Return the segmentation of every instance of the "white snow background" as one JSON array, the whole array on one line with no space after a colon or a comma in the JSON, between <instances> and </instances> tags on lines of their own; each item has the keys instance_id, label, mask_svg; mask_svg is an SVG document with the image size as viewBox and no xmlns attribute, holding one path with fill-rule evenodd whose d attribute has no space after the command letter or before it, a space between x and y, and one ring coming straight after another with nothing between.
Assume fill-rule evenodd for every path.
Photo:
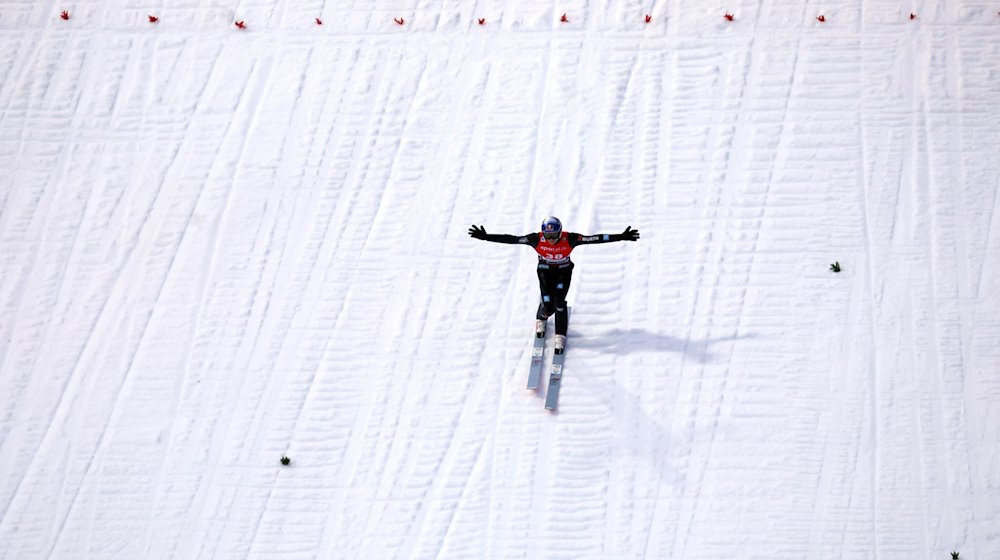
<instances>
[{"instance_id":1,"label":"white snow background","mask_svg":"<svg viewBox=\"0 0 1000 560\"><path fill-rule=\"evenodd\" d=\"M998 560L1000 549L1000 3L978 0L697 1L449 0L173 2L0 0L0 557L7 559L477 558L574 559L939 559ZM473 222L493 233L527 234L551 213L581 233L617 233L632 224L642 240L577 248L566 369L558 414L543 411L541 392L525 390L538 287L530 248L473 241L465 232Z\"/></svg>"}]
</instances>

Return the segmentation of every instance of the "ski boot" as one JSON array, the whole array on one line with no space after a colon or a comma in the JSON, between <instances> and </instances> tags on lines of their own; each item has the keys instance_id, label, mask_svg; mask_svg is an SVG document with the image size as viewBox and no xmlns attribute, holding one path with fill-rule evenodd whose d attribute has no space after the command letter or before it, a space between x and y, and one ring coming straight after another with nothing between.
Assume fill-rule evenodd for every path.
<instances>
[{"instance_id":1,"label":"ski boot","mask_svg":"<svg viewBox=\"0 0 1000 560\"><path fill-rule=\"evenodd\" d=\"M554 339L555 341L555 354L561 354L564 352L566 341L566 335L555 335Z\"/></svg>"}]
</instances>

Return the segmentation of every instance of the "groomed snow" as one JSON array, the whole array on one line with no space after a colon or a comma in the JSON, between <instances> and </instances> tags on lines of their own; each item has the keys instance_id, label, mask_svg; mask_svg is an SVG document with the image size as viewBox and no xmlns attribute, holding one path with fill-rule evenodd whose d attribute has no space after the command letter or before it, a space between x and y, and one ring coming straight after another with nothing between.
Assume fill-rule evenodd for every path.
<instances>
[{"instance_id":1,"label":"groomed snow","mask_svg":"<svg viewBox=\"0 0 1000 560\"><path fill-rule=\"evenodd\" d=\"M43 2L0 0L0 558L18 559L463 559L941 559L996 560L1000 554L1000 6L980 0L794 2L789 0L699 1L461 1ZM551 213L577 233L618 233L631 224L641 241L577 248L566 369L558 414L543 411L543 392L525 390L537 289L531 249L474 241L465 232L475 222L493 233L530 233Z\"/></svg>"}]
</instances>

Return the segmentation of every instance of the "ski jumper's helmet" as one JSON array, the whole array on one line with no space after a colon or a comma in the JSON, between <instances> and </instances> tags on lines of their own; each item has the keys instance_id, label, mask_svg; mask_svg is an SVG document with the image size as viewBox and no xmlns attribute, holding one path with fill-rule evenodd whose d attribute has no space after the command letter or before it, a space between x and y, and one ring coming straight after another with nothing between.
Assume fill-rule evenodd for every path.
<instances>
[{"instance_id":1,"label":"ski jumper's helmet","mask_svg":"<svg viewBox=\"0 0 1000 560\"><path fill-rule=\"evenodd\" d=\"M554 216L550 216L543 221L541 227L541 232L544 234L554 234L559 235L562 231L562 225L560 220Z\"/></svg>"}]
</instances>

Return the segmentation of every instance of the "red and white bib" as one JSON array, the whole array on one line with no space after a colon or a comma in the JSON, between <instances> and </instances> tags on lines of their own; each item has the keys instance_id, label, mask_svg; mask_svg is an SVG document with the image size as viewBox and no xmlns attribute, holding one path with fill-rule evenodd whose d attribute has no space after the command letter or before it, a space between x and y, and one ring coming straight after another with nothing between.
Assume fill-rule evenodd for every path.
<instances>
[{"instance_id":1,"label":"red and white bib","mask_svg":"<svg viewBox=\"0 0 1000 560\"><path fill-rule=\"evenodd\" d=\"M570 254L574 248L569 245L569 236L568 232L562 232L558 242L553 244L545 239L543 233L538 233L539 241L535 249L541 260L548 264L552 264L556 265L570 262Z\"/></svg>"}]
</instances>

